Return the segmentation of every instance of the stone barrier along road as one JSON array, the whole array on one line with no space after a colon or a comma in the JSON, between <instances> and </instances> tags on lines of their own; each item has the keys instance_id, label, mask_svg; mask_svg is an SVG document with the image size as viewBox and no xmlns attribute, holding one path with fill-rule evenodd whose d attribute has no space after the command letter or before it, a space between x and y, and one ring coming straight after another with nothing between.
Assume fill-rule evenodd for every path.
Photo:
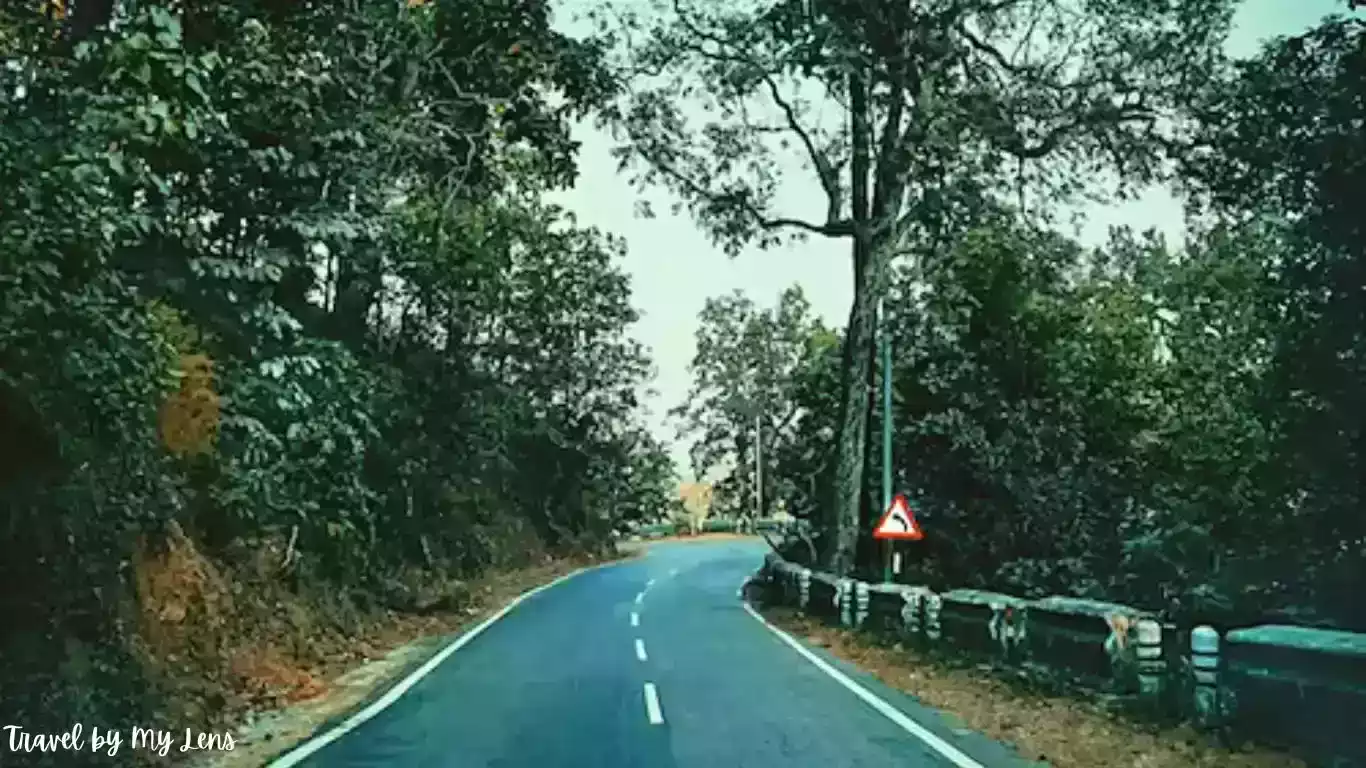
<instances>
[{"instance_id":1,"label":"stone barrier along road","mask_svg":"<svg viewBox=\"0 0 1366 768\"><path fill-rule=\"evenodd\" d=\"M1119 698L1139 710L1186 719L1205 729L1224 729L1343 767L1366 767L1366 634L1272 625L1232 629L1223 634L1211 626L1179 627L1163 623L1156 614L1120 604L1058 596L1032 600L977 590L955 590L939 595L924 587L889 584L866 584L817 572L769 553L753 582L767 599L840 625L874 633L919 647L939 646L1063 677L1082 687Z\"/></svg>"}]
</instances>

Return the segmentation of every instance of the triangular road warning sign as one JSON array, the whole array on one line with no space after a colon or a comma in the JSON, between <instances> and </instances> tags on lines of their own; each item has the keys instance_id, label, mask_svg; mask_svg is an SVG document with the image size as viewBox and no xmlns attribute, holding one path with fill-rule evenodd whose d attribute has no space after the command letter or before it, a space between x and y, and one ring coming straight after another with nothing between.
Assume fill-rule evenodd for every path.
<instances>
[{"instance_id":1,"label":"triangular road warning sign","mask_svg":"<svg viewBox=\"0 0 1366 768\"><path fill-rule=\"evenodd\" d=\"M877 525L873 534L876 539L923 540L923 533L915 519L905 495L897 495Z\"/></svg>"}]
</instances>

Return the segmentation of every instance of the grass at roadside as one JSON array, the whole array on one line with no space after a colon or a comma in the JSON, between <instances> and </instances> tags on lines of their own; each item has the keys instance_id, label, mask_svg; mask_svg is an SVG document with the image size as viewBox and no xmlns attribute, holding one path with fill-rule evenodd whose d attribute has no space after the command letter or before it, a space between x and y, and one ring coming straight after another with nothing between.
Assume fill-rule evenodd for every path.
<instances>
[{"instance_id":1,"label":"grass at roadside","mask_svg":"<svg viewBox=\"0 0 1366 768\"><path fill-rule=\"evenodd\" d=\"M1055 768L1305 768L1303 761L1283 753L1250 747L1237 750L1225 749L1190 728L1159 728L1126 719L1105 710L1100 704L1067 697L1039 695L977 669L954 667L915 651L879 645L864 635L825 625L785 608L765 608L761 611L769 621L795 636L869 672L889 686L907 692L925 704L949 714L969 728L1014 746L1025 759L1042 761Z\"/></svg>"}]
</instances>

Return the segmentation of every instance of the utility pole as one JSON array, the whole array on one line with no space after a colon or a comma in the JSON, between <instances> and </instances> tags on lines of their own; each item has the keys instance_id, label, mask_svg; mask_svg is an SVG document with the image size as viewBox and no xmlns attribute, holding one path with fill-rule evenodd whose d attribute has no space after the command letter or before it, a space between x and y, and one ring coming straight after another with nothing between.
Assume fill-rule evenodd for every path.
<instances>
[{"instance_id":1,"label":"utility pole","mask_svg":"<svg viewBox=\"0 0 1366 768\"><path fill-rule=\"evenodd\" d=\"M882 394L882 478L884 510L890 508L893 493L892 486L893 479L892 466L892 362L890 338L886 324L884 300L880 298L877 307L877 330L880 348L882 374L881 378ZM886 558L884 566L884 583L892 582L892 567L894 543L888 540Z\"/></svg>"},{"instance_id":2,"label":"utility pole","mask_svg":"<svg viewBox=\"0 0 1366 768\"><path fill-rule=\"evenodd\" d=\"M755 522L762 518L763 510L762 461L762 411L755 416Z\"/></svg>"}]
</instances>

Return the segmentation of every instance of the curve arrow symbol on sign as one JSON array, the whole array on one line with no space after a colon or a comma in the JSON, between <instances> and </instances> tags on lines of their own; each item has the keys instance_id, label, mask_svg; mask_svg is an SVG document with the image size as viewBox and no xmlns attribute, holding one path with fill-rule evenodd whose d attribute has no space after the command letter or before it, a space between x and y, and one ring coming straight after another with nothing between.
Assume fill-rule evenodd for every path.
<instances>
[{"instance_id":1,"label":"curve arrow symbol on sign","mask_svg":"<svg viewBox=\"0 0 1366 768\"><path fill-rule=\"evenodd\" d=\"M878 539L923 540L923 533L917 523L908 501L904 495L897 495L893 500L877 525L873 533L874 537Z\"/></svg>"}]
</instances>

